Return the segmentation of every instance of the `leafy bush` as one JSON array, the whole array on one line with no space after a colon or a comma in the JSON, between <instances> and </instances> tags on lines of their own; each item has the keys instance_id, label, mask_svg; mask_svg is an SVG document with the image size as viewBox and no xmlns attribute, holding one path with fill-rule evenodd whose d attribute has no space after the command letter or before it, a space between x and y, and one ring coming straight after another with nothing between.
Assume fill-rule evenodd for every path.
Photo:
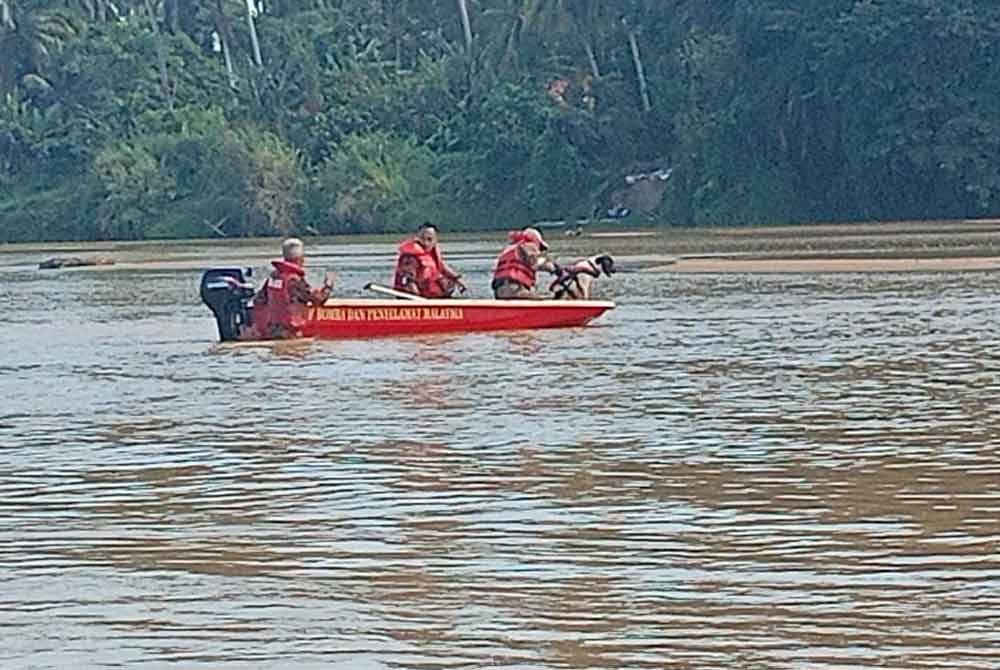
<instances>
[{"instance_id":1,"label":"leafy bush","mask_svg":"<svg viewBox=\"0 0 1000 670\"><path fill-rule=\"evenodd\" d=\"M319 221L320 229L326 232L362 232L385 231L397 232L411 230L422 220L441 210L439 178L435 175L436 157L432 151L412 138L380 133L350 135L332 153L332 158L320 167L314 179L312 202L324 213L324 220Z\"/></svg>"}]
</instances>

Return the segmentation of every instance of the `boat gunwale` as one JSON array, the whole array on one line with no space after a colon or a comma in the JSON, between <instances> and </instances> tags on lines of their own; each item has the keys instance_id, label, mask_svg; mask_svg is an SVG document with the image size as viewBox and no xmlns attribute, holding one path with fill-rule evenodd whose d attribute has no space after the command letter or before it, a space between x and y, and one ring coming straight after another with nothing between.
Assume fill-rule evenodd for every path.
<instances>
[{"instance_id":1,"label":"boat gunwale","mask_svg":"<svg viewBox=\"0 0 1000 670\"><path fill-rule=\"evenodd\" d=\"M320 307L427 307L475 307L497 309L518 309L527 308L531 309L546 308L567 309L594 308L613 309L617 306L614 301L594 300L517 300L477 299L424 299L412 300L384 298L339 298L326 300Z\"/></svg>"}]
</instances>

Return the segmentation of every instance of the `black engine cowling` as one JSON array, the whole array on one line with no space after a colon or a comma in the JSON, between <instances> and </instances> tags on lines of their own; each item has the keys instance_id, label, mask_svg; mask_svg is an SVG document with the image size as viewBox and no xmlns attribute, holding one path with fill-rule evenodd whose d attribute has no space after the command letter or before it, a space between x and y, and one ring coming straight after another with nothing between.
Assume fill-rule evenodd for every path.
<instances>
[{"instance_id":1,"label":"black engine cowling","mask_svg":"<svg viewBox=\"0 0 1000 670\"><path fill-rule=\"evenodd\" d=\"M202 300L212 311L216 319L221 341L231 341L239 339L241 332L252 324L252 301L255 291L248 279L252 274L252 268L219 268L206 271L201 280L200 293Z\"/></svg>"}]
</instances>

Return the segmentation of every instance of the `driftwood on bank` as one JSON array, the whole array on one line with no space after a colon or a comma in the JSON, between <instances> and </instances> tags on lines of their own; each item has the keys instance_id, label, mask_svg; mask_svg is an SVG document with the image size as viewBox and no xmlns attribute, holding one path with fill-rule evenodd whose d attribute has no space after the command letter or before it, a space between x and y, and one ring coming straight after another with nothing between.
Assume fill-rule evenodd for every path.
<instances>
[{"instance_id":1,"label":"driftwood on bank","mask_svg":"<svg viewBox=\"0 0 1000 670\"><path fill-rule=\"evenodd\" d=\"M39 269L53 269L90 266L105 265L114 265L114 260L110 258L101 256L95 257L56 257L48 259L39 263Z\"/></svg>"}]
</instances>

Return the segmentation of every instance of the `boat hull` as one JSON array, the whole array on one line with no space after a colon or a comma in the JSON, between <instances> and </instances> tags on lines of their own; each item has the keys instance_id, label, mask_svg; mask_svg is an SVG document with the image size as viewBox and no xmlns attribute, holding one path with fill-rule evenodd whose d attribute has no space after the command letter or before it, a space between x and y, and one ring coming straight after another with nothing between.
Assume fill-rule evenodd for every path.
<instances>
[{"instance_id":1,"label":"boat hull","mask_svg":"<svg viewBox=\"0 0 1000 670\"><path fill-rule=\"evenodd\" d=\"M583 326L616 306L612 301L556 301L436 300L404 301L369 299L342 299L329 301L322 306L310 309L307 323L302 330L303 336L325 339L342 339L450 333L574 327Z\"/></svg>"}]
</instances>

